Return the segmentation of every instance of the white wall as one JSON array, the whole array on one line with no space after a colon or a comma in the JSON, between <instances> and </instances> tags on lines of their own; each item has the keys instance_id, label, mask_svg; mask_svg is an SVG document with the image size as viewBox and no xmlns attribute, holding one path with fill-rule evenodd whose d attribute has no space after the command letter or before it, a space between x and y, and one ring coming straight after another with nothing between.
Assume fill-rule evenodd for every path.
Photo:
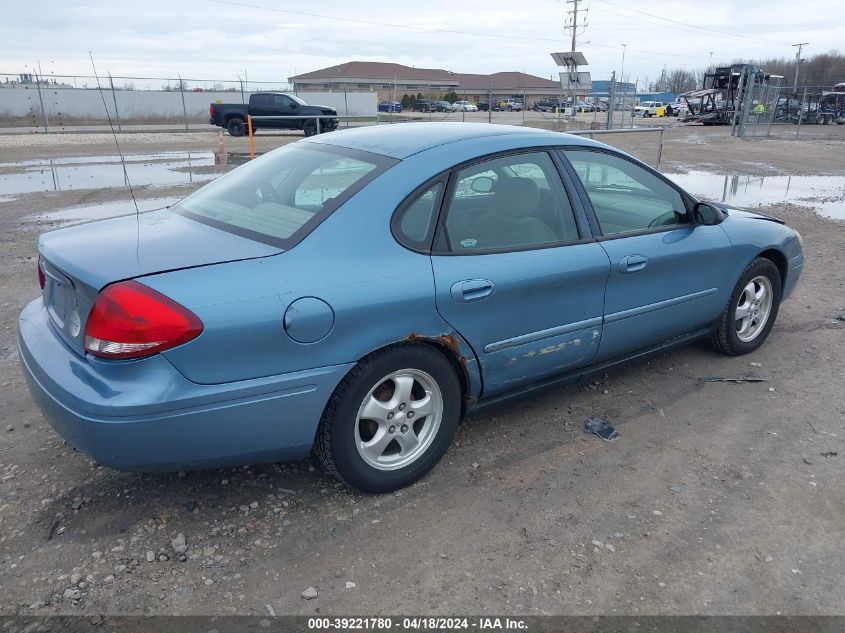
<instances>
[{"instance_id":1,"label":"white wall","mask_svg":"<svg viewBox=\"0 0 845 633\"><path fill-rule=\"evenodd\" d=\"M41 90L41 97L51 125L58 125L62 119L105 120L103 98L111 118L115 118L115 100L120 120L130 122L134 120L144 121L160 119L183 119L183 94L185 109L189 120L203 120L207 118L209 106L212 102L241 103L241 92L183 92L106 90L101 91L94 89L54 88L44 86ZM10 88L0 88L0 119L34 119L37 125L43 125L41 102L37 86L18 86ZM337 108L338 114L363 115L374 114L377 108L376 93L338 93L318 92L299 95L309 103ZM250 93L245 93L244 97L247 101Z\"/></svg>"}]
</instances>

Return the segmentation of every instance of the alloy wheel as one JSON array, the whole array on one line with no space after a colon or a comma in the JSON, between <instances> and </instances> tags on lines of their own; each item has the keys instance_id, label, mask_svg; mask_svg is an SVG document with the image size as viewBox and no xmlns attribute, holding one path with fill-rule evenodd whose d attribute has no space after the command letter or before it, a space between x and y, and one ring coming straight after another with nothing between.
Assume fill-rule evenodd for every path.
<instances>
[{"instance_id":1,"label":"alloy wheel","mask_svg":"<svg viewBox=\"0 0 845 633\"><path fill-rule=\"evenodd\" d=\"M404 369L392 373L380 380L366 395L359 409L354 427L354 442L360 456L368 465L379 470L396 470L405 467L419 459L427 450L436 436L442 420L444 407L442 393L435 380L427 373L418 369Z\"/></svg>"},{"instance_id":2,"label":"alloy wheel","mask_svg":"<svg viewBox=\"0 0 845 633\"><path fill-rule=\"evenodd\" d=\"M734 314L736 333L739 340L745 343L753 341L764 329L771 313L773 297L771 282L767 276L757 276L752 279L741 292Z\"/></svg>"}]
</instances>

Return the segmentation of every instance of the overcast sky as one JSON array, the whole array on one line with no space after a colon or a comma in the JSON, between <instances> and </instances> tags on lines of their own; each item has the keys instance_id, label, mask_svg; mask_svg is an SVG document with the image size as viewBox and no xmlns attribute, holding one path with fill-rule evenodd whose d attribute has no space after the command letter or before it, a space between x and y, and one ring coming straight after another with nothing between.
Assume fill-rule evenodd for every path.
<instances>
[{"instance_id":1,"label":"overcast sky","mask_svg":"<svg viewBox=\"0 0 845 633\"><path fill-rule=\"evenodd\" d=\"M554 50L570 50L570 39L564 32L565 13L572 5L560 0L429 0L413 2L319 0L312 2L272 0L174 0L95 1L91 0L44 0L8 7L0 24L0 72L16 73L31 69L39 58L44 74L91 74L88 50L92 50L98 71L115 75L176 76L235 80L246 69L250 80L284 81L289 76L352 60L391 61L410 65L480 73L519 70L549 78L558 72L548 53ZM706 68L712 51L714 64L740 57L794 56L793 42L810 42L804 56L841 47L844 10L841 0L817 0L801 3L790 0L677 0L633 3L628 0L585 0L580 3L587 11L587 27L579 32L580 49L586 54L593 79L606 78L622 65L622 42L627 44L624 73L632 80L658 77L662 67ZM286 13L282 11L303 11L321 16Z\"/></svg>"}]
</instances>

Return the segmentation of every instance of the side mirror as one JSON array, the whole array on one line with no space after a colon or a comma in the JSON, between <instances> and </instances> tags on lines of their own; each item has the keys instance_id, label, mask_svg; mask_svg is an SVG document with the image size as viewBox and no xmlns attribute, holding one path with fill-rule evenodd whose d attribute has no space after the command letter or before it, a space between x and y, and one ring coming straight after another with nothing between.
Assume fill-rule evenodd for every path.
<instances>
[{"instance_id":1,"label":"side mirror","mask_svg":"<svg viewBox=\"0 0 845 633\"><path fill-rule=\"evenodd\" d=\"M297 106L297 104L293 103L289 104L289 106L291 109L295 109Z\"/></svg>"},{"instance_id":2,"label":"side mirror","mask_svg":"<svg viewBox=\"0 0 845 633\"><path fill-rule=\"evenodd\" d=\"M698 224L706 226L711 226L719 224L724 220L726 216L725 213L716 207L707 203L701 202L695 204L693 211L693 219Z\"/></svg>"}]
</instances>

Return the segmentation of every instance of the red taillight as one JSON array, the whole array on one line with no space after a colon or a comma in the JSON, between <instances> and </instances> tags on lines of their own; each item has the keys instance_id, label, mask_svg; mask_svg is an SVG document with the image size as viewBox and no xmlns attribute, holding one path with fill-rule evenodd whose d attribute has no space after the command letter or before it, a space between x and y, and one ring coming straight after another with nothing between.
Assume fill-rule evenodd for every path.
<instances>
[{"instance_id":1,"label":"red taillight","mask_svg":"<svg viewBox=\"0 0 845 633\"><path fill-rule=\"evenodd\" d=\"M134 281L125 281L108 286L100 294L91 310L86 324L84 344L86 351L98 356L109 358L136 358L151 355L190 341L202 332L203 326L199 318L187 309L169 298L146 286Z\"/></svg>"},{"instance_id":2,"label":"red taillight","mask_svg":"<svg viewBox=\"0 0 845 633\"><path fill-rule=\"evenodd\" d=\"M209 115L212 120L214 117L214 109L213 104L209 106Z\"/></svg>"},{"instance_id":3,"label":"red taillight","mask_svg":"<svg viewBox=\"0 0 845 633\"><path fill-rule=\"evenodd\" d=\"M40 255L37 262L37 270L39 285L42 290L45 288L46 282L46 277L42 265L42 261Z\"/></svg>"}]
</instances>

